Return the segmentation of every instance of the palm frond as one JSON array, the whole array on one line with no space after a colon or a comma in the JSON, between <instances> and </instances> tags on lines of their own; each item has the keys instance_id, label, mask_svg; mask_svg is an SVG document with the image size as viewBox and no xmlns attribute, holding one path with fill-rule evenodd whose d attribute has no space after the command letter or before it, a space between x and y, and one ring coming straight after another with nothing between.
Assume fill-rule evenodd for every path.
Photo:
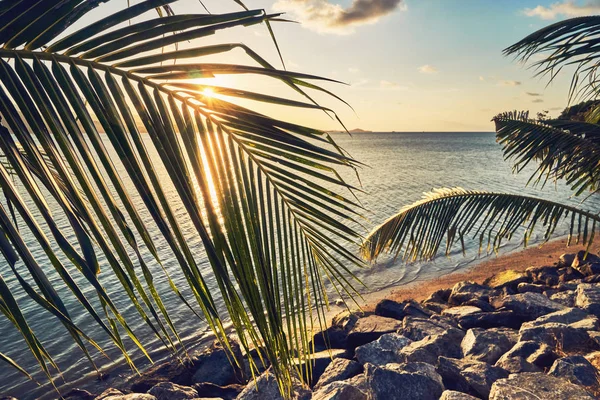
<instances>
[{"instance_id":1,"label":"palm frond","mask_svg":"<svg viewBox=\"0 0 600 400\"><path fill-rule=\"evenodd\" d=\"M569 243L574 235L578 241L589 244L593 241L596 225L600 223L600 218L595 214L558 203L527 196L467 190L460 188L440 189L424 194L423 199L401 209L399 213L390 218L370 233L362 245L362 255L369 260L374 260L383 252L388 252L409 261L430 260L438 255L446 238L445 251L447 255L459 242L463 249L465 239L472 238L479 241L480 252L484 246L488 251L498 249L503 240L510 240L519 228L523 228L523 240L526 245L535 227L540 225L544 227L544 240L549 240L560 222L565 220L570 221Z\"/></svg>"},{"instance_id":2,"label":"palm frond","mask_svg":"<svg viewBox=\"0 0 600 400\"><path fill-rule=\"evenodd\" d=\"M505 158L514 160L514 167L517 172L522 170L531 162L538 162L538 167L529 181L545 183L549 179L565 179L577 196L586 191L597 191L600 177L600 145L597 134L598 128L585 123L554 121L534 121L529 119L526 113L510 113L498 114L494 119L496 130L497 140L503 147Z\"/></svg>"},{"instance_id":3,"label":"palm frond","mask_svg":"<svg viewBox=\"0 0 600 400\"><path fill-rule=\"evenodd\" d=\"M273 366L283 392L289 393L294 356L309 357L310 330L314 313L322 321L326 293L324 276L337 289L351 296L354 290L347 265L363 266L362 261L340 243L357 243L359 236L354 228L360 208L342 192L353 188L336 173L338 168L356 168L358 163L343 152L327 133L266 116L232 102L235 98L324 111L337 118L333 111L314 102L306 89L331 93L308 80L326 80L302 73L278 70L252 50L240 44L204 45L202 39L221 30L269 22L277 17L256 9L226 14L195 14L155 16L150 12L175 0L145 0L66 35L65 29L93 10L100 1L42 2L33 3L23 0L0 8L0 109L6 125L0 132L0 150L13 171L11 177L0 163L0 185L45 252L46 261L27 257L30 273L39 278L29 293L62 321L85 352L87 337L72 321L47 274L50 266L80 304L131 362L121 337L124 332L146 356L150 356L101 281L101 267L108 267L143 322L166 347L176 354L185 354L177 330L154 282L153 265L162 266L162 256L150 232L159 232L178 261L180 270L207 322L227 349L230 345L224 322L229 318L246 351L254 345ZM224 74L253 74L281 81L308 102L230 88L216 88L214 97L193 79ZM172 199L168 198L156 168L164 168L185 212L185 218L202 242L210 266L200 265L200 256L190 248ZM11 264L31 253L10 220L3 217L3 249ZM68 273L53 245L67 257L100 299L107 318L100 316ZM203 63L201 58L238 49L243 48L251 65ZM64 215L78 241L72 246L57 225L58 214ZM161 159L152 159L142 138L145 130ZM192 47L157 53L159 49L188 40ZM219 295L207 290L207 270L219 287ZM168 275L169 284L183 302L192 308ZM121 164L131 185L126 185L114 163ZM26 343L34 354L44 351L31 339ZM60 213L48 207L47 194L58 204ZM144 208L153 221L140 217ZM43 217L39 222L32 218L33 211ZM45 227L52 233L51 239L43 235ZM146 252L152 255L152 265L147 264ZM15 303L8 310L19 310ZM193 63L178 62L193 58ZM11 182L15 175L20 185Z\"/></svg>"}]
</instances>

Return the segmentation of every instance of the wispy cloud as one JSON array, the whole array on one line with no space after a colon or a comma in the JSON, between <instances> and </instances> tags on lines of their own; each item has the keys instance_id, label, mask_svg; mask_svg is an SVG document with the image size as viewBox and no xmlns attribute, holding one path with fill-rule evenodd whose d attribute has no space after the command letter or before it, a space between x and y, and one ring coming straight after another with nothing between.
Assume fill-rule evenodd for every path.
<instances>
[{"instance_id":1,"label":"wispy cloud","mask_svg":"<svg viewBox=\"0 0 600 400\"><path fill-rule=\"evenodd\" d=\"M523 11L525 15L532 17L538 17L545 20L551 20L560 17L574 17L600 13L600 0L588 0L584 2L571 0L565 0L565 1L553 3L547 7L540 5L534 8L527 8Z\"/></svg>"},{"instance_id":2,"label":"wispy cloud","mask_svg":"<svg viewBox=\"0 0 600 400\"><path fill-rule=\"evenodd\" d=\"M561 111L565 108L563 107L552 107L548 109L554 111L559 111L559 110Z\"/></svg>"},{"instance_id":3,"label":"wispy cloud","mask_svg":"<svg viewBox=\"0 0 600 400\"><path fill-rule=\"evenodd\" d=\"M513 80L501 80L503 81L499 81L498 84L500 86L508 86L510 87L519 86L523 83L522 82Z\"/></svg>"},{"instance_id":4,"label":"wispy cloud","mask_svg":"<svg viewBox=\"0 0 600 400\"><path fill-rule=\"evenodd\" d=\"M528 96L535 97L539 97L543 94L539 93L531 92L526 92L524 93Z\"/></svg>"},{"instance_id":5,"label":"wispy cloud","mask_svg":"<svg viewBox=\"0 0 600 400\"><path fill-rule=\"evenodd\" d=\"M536 99L532 100L532 103L542 103L545 101L542 99Z\"/></svg>"},{"instance_id":6,"label":"wispy cloud","mask_svg":"<svg viewBox=\"0 0 600 400\"><path fill-rule=\"evenodd\" d=\"M386 89L405 90L409 88L398 83L385 80L381 80L379 83L380 88Z\"/></svg>"},{"instance_id":7,"label":"wispy cloud","mask_svg":"<svg viewBox=\"0 0 600 400\"><path fill-rule=\"evenodd\" d=\"M346 34L351 33L353 27L377 22L380 18L389 14L398 9L405 10L406 6L402 0L352 0L352 2L346 9L341 5L330 2L330 0L277 0L272 7L276 11L282 11L291 13L295 17L306 27L322 33L329 32L327 33Z\"/></svg>"},{"instance_id":8,"label":"wispy cloud","mask_svg":"<svg viewBox=\"0 0 600 400\"><path fill-rule=\"evenodd\" d=\"M431 65L428 64L421 66L417 70L421 73L428 74L433 74L438 72L438 69Z\"/></svg>"}]
</instances>

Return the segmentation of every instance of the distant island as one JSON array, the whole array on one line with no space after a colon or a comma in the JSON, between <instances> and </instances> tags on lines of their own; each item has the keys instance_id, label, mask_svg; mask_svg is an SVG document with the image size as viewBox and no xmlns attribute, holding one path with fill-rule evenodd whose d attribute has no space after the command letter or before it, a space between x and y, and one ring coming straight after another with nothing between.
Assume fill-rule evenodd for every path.
<instances>
[{"instance_id":1,"label":"distant island","mask_svg":"<svg viewBox=\"0 0 600 400\"><path fill-rule=\"evenodd\" d=\"M350 133L371 133L374 131L359 129L361 128L357 128L347 131ZM330 133L346 133L346 131L340 130L333 130L329 131L326 132Z\"/></svg>"}]
</instances>

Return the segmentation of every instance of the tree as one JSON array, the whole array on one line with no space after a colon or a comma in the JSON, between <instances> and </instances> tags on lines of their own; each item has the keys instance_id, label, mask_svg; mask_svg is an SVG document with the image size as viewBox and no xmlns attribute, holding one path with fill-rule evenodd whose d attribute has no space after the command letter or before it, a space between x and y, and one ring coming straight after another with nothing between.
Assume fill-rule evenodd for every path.
<instances>
[{"instance_id":1,"label":"tree","mask_svg":"<svg viewBox=\"0 0 600 400\"><path fill-rule=\"evenodd\" d=\"M0 3L0 112L4 125L0 127L0 185L5 196L0 204L0 249L8 266L0 273L14 275L20 291L63 326L91 363L103 350L74 317L86 312L135 369L123 340L124 336L151 358L110 294L123 290L143 321L174 355L185 356L185 349L154 281L162 266L162 256L152 235L158 234L176 259L194 300L186 298L163 268L171 287L192 316L198 310L225 348L230 349L225 322L230 320L244 350L254 347L272 366L284 394L289 392L296 354L303 362L310 356L310 329L315 313L322 321L325 277L342 293L354 293L348 265L362 265L360 259L342 245L346 242L357 243L359 236L351 227L361 208L348 196L353 187L342 179L336 169L355 168L358 163L340 149L328 133L267 116L237 104L235 98L335 114L312 99L310 91L336 96L310 81L326 79L276 68L243 43L206 44L205 37L224 30L263 23L272 36L271 23L281 21L280 15L245 8L226 14L193 13L175 14L169 5L176 0L144 0L81 27L81 18L93 15L104 0L83 1L11 0ZM23 335L23 341L50 380L59 366L31 328L8 280L0 275L0 312ZM305 101L237 89L199 84L193 80L220 75L256 75L280 81ZM208 259L208 266L201 265L198 252L191 248L181 227L182 218L190 221ZM235 51L245 53L247 64L207 63L203 59ZM27 230L43 256L35 256L21 233ZM219 293L209 292L205 279L208 273L218 282ZM160 159L151 158L144 139L146 132ZM103 283L107 275L118 277L118 287L106 288ZM0 359L28 375L16 362L0 352ZM175 188L176 200L165 195L166 182ZM174 200L183 206L185 217L175 215ZM160 178L155 167L161 163L169 177ZM59 294L58 286L68 288L68 299ZM58 225L66 220L68 229Z\"/></svg>"},{"instance_id":2,"label":"tree","mask_svg":"<svg viewBox=\"0 0 600 400\"><path fill-rule=\"evenodd\" d=\"M597 213L550 201L518 194L493 193L455 188L437 190L426 194L422 200L406 207L373 230L362 245L362 254L368 259L373 260L386 250L407 260L429 260L437 256L446 239L446 254L459 242L464 249L464 239L470 237L479 240L480 247L497 250L503 240L509 240L515 234L522 231L525 246L535 226L545 226L544 241L549 240L562 220L570 224L569 242L573 238L591 246L596 228L600 227L600 217ZM514 170L518 172L531 163L537 163L537 168L530 180L533 184L543 184L550 180L564 179L576 195L597 191L600 178L600 125L571 119L530 119L528 112L506 112L494 117L497 141L502 145L505 157L514 161ZM539 75L548 76L551 82L564 65L576 64L569 95L570 99L594 100L583 105L590 117L600 111L595 100L599 95L596 76L598 52L593 44L599 41L600 17L595 16L567 20L553 24L534 33L506 49L504 54L517 56L525 63L532 56L542 54L547 56L533 65ZM578 108L576 114L583 110Z\"/></svg>"}]
</instances>

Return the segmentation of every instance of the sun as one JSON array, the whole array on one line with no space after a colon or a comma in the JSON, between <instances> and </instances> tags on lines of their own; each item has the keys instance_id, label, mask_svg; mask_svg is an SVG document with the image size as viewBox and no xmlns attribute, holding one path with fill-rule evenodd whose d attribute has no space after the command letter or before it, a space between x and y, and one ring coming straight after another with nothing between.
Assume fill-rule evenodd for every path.
<instances>
[{"instance_id":1,"label":"sun","mask_svg":"<svg viewBox=\"0 0 600 400\"><path fill-rule=\"evenodd\" d=\"M208 98L213 98L215 95L215 91L211 88L204 88L202 92L203 95Z\"/></svg>"}]
</instances>

